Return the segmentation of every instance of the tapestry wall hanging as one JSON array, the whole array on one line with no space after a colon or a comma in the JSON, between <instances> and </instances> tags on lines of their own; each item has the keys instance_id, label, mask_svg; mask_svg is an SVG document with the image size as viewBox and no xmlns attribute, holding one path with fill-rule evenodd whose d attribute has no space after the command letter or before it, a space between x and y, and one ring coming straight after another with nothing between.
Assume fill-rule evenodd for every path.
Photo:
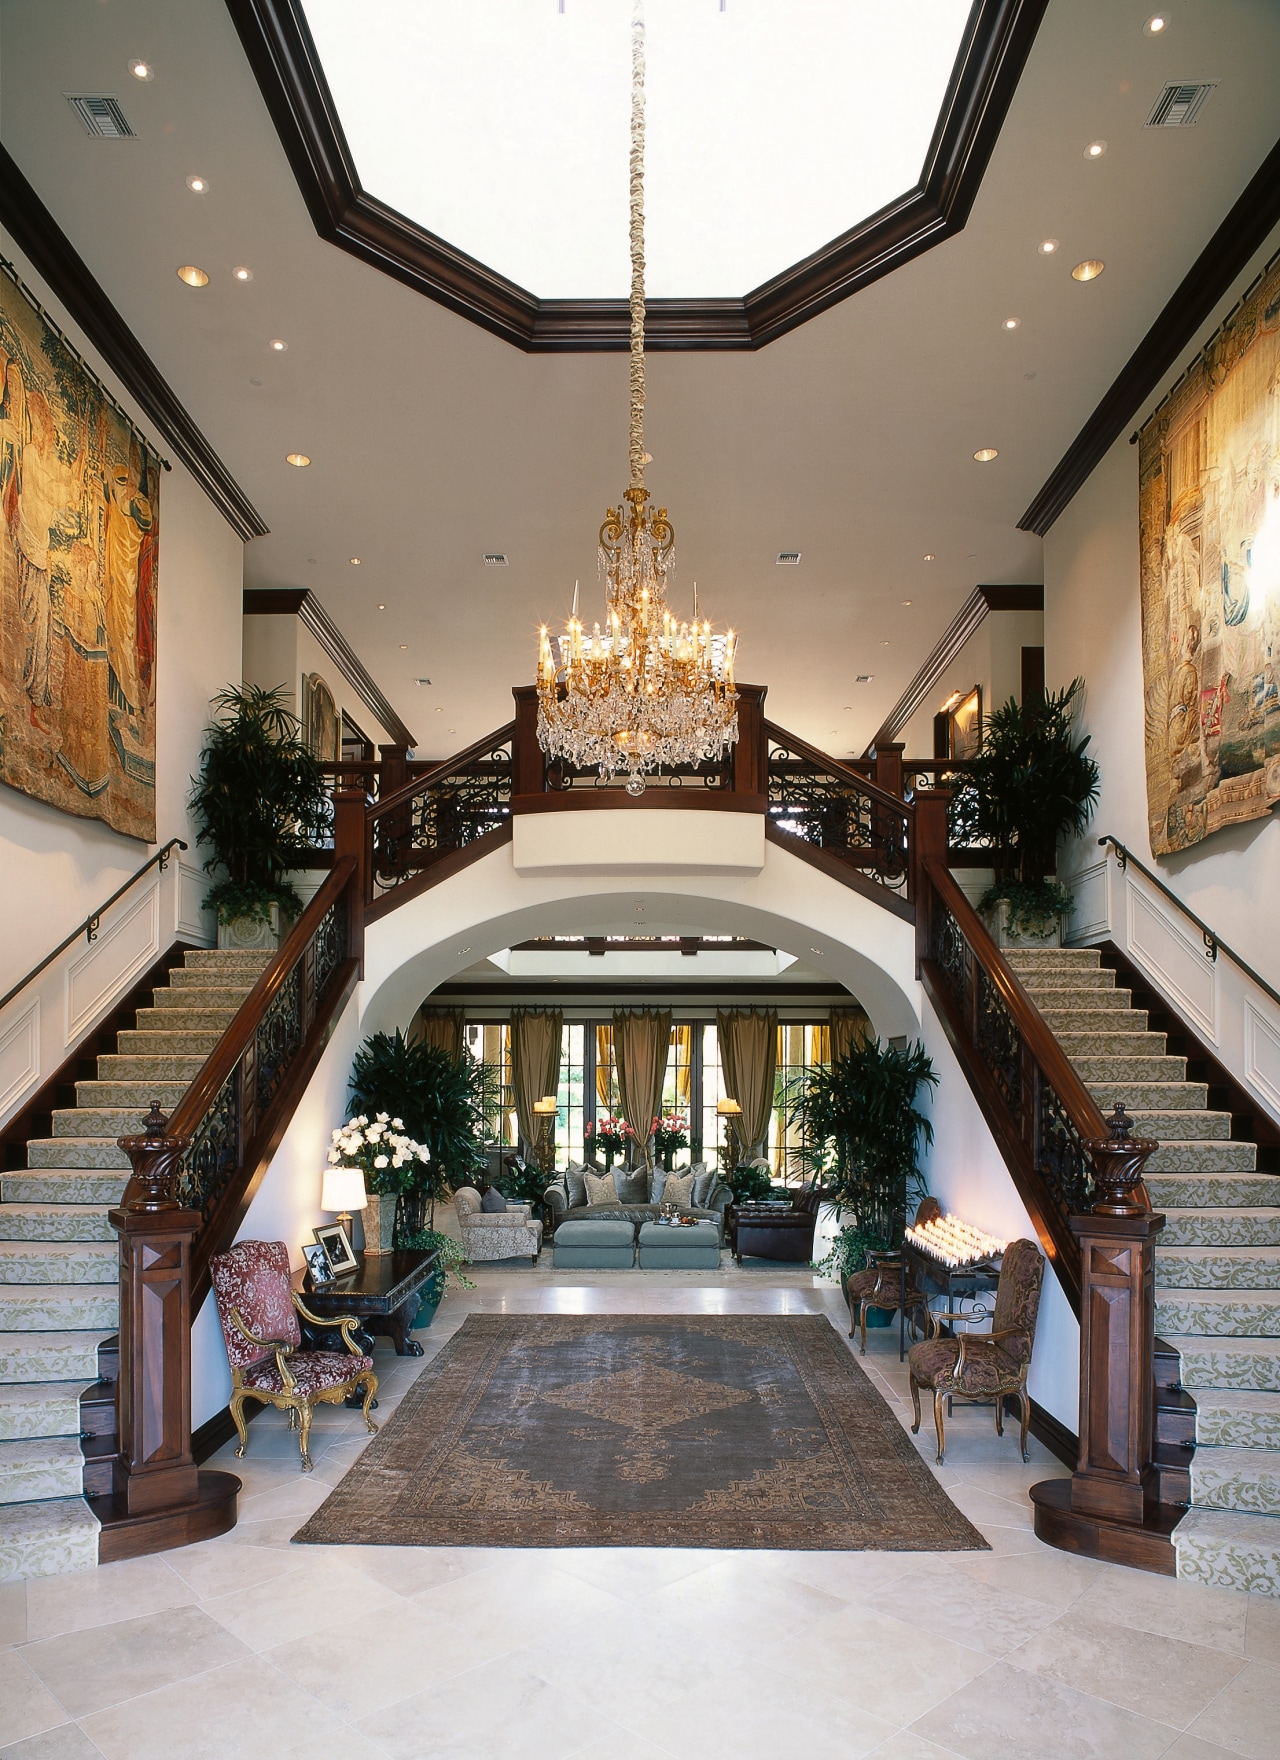
<instances>
[{"instance_id":1,"label":"tapestry wall hanging","mask_svg":"<svg viewBox=\"0 0 1280 1760\"><path fill-rule=\"evenodd\" d=\"M1278 258L1213 338L1143 429L1140 441L1140 544L1146 764L1152 854L1161 855L1190 847L1217 830L1267 815L1280 799L1280 722L1275 651L1280 605L1280 263Z\"/></svg>"},{"instance_id":2,"label":"tapestry wall hanging","mask_svg":"<svg viewBox=\"0 0 1280 1760\"><path fill-rule=\"evenodd\" d=\"M0 546L0 782L68 812L101 820L118 832L155 842L155 693L159 459L74 351L8 274L0 273L0 503L4 511Z\"/></svg>"}]
</instances>

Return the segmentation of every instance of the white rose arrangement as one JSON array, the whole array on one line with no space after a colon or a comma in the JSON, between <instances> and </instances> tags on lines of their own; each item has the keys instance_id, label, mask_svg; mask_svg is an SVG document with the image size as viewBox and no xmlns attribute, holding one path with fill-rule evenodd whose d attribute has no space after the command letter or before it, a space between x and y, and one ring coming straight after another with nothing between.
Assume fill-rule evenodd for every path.
<instances>
[{"instance_id":1,"label":"white rose arrangement","mask_svg":"<svg viewBox=\"0 0 1280 1760\"><path fill-rule=\"evenodd\" d=\"M362 1168L367 1188L374 1195L397 1194L412 1187L416 1166L430 1162L430 1150L404 1133L403 1120L379 1112L372 1121L365 1114L352 1118L331 1133L331 1146L327 1158L330 1165Z\"/></svg>"}]
</instances>

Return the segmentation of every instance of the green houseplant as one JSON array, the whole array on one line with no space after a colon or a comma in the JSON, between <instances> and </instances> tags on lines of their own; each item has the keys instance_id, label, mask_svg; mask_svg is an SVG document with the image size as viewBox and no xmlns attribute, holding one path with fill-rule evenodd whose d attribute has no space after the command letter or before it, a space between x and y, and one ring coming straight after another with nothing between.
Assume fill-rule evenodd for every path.
<instances>
[{"instance_id":1,"label":"green houseplant","mask_svg":"<svg viewBox=\"0 0 1280 1760\"><path fill-rule=\"evenodd\" d=\"M850 1217L841 1232L840 1263L831 1267L845 1273L859 1269L868 1252L899 1246L907 1214L925 1193L917 1157L920 1141L932 1142L932 1123L915 1105L921 1089L936 1086L937 1076L921 1043L900 1049L873 1039L830 1065L815 1066L802 1079L793 1102L792 1121L802 1127L802 1155L810 1170L811 1186L821 1185L823 1196L836 1207L837 1220Z\"/></svg>"},{"instance_id":2,"label":"green houseplant","mask_svg":"<svg viewBox=\"0 0 1280 1760\"><path fill-rule=\"evenodd\" d=\"M1021 704L1012 698L988 717L977 756L953 795L950 808L951 835L954 842L986 844L991 848L994 882L980 901L980 910L998 916L997 938L1043 942L1055 936L1060 917L1071 909L1073 898L1052 878L1059 839L1084 832L1098 795L1099 770L1087 751L1089 736L1077 737L1075 723L1085 683L1078 677L1060 691L1030 694Z\"/></svg>"},{"instance_id":3,"label":"green houseplant","mask_svg":"<svg viewBox=\"0 0 1280 1760\"><path fill-rule=\"evenodd\" d=\"M238 932L224 938L232 945L270 945L280 918L300 915L303 902L287 875L305 864L309 850L325 836L332 817L327 782L312 752L302 741L299 721L286 706L284 685L270 690L249 684L225 689L214 699L215 720L206 728L198 775L192 780L191 809L200 826L197 843L212 846L204 870L224 874L202 901L217 912L221 933L235 923Z\"/></svg>"}]
</instances>

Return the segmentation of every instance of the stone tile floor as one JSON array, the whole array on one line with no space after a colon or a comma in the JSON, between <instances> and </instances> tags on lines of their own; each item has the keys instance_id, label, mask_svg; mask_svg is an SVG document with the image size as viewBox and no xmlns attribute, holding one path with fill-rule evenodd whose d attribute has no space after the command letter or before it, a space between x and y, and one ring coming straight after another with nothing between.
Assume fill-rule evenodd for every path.
<instances>
[{"instance_id":1,"label":"stone tile floor","mask_svg":"<svg viewBox=\"0 0 1280 1760\"><path fill-rule=\"evenodd\" d=\"M956 1408L940 1480L993 1546L980 1554L793 1553L606 1549L531 1551L291 1547L289 1538L366 1443L360 1415L323 1407L313 1430L314 1475L299 1475L295 1440L271 1411L253 1422L248 1460L216 1457L244 1478L239 1527L218 1541L92 1571L0 1588L0 1755L5 1760L528 1760L791 1760L827 1752L886 1760L1269 1760L1280 1751L1280 1604L1069 1558L1034 1539L1026 1487L1064 1469L1036 1444L1025 1468L1011 1436L996 1440L989 1408ZM638 1275L482 1267L473 1292L451 1294L423 1339L429 1361L469 1312L823 1312L842 1325L839 1295L799 1268ZM872 1332L865 1367L906 1424L910 1410L894 1332ZM383 1419L422 1368L378 1343ZM921 1452L932 1465L934 1442L922 1433Z\"/></svg>"}]
</instances>

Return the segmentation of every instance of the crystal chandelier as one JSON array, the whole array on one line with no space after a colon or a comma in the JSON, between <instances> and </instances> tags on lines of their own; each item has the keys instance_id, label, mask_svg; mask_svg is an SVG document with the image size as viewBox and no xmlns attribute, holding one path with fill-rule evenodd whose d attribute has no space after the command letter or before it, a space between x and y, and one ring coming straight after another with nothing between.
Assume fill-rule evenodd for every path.
<instances>
[{"instance_id":1,"label":"crystal chandelier","mask_svg":"<svg viewBox=\"0 0 1280 1760\"><path fill-rule=\"evenodd\" d=\"M721 757L737 739L734 633L714 634L709 622L698 622L695 584L692 622L677 621L666 604L667 576L674 568L674 533L665 508L652 506L644 484L645 322L643 176L645 119L643 2L635 0L632 25L630 185L630 483L619 506L609 508L599 533L598 562L607 583L605 629L597 622L589 635L578 616L577 589L565 636L553 639L542 627L538 667L538 740L543 751L580 769L597 768L602 780L625 774L628 794L640 795L648 771L703 763Z\"/></svg>"}]
</instances>

